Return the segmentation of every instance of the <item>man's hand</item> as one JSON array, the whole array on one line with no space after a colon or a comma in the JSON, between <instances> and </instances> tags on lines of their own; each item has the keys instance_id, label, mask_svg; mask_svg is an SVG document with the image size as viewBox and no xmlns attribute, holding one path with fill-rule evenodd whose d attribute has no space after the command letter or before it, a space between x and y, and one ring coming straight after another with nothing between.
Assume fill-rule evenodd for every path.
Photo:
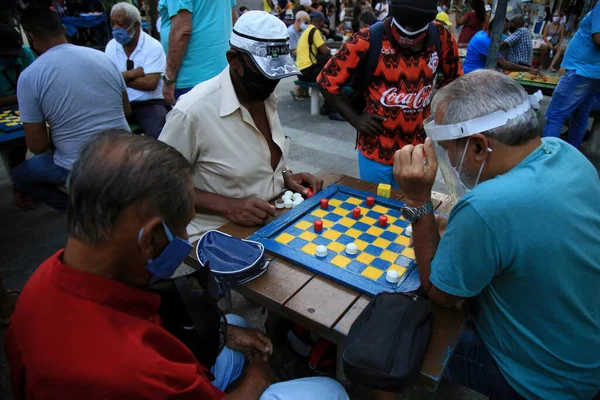
<instances>
[{"instance_id":1,"label":"man's hand","mask_svg":"<svg viewBox=\"0 0 600 400\"><path fill-rule=\"evenodd\" d=\"M173 105L175 104L175 84L169 84L171 85L163 84L163 95L164 99L168 104Z\"/></svg>"},{"instance_id":2,"label":"man's hand","mask_svg":"<svg viewBox=\"0 0 600 400\"><path fill-rule=\"evenodd\" d=\"M352 125L356 128L359 133L369 136L376 136L383 133L384 129L382 124L385 120L385 118L378 115L369 114L365 112L358 117L355 121L352 121Z\"/></svg>"},{"instance_id":3,"label":"man's hand","mask_svg":"<svg viewBox=\"0 0 600 400\"><path fill-rule=\"evenodd\" d=\"M268 357L272 354L273 348L271 341L258 330L257 329L245 328L229 324L227 325L227 333L226 346L233 350L243 352L249 361L257 360L268 361Z\"/></svg>"},{"instance_id":4,"label":"man's hand","mask_svg":"<svg viewBox=\"0 0 600 400\"><path fill-rule=\"evenodd\" d=\"M127 71L126 71L122 73L123 77L126 82L129 82L138 78L142 78L145 77L145 72L143 68L141 67L137 67L137 68Z\"/></svg>"},{"instance_id":5,"label":"man's hand","mask_svg":"<svg viewBox=\"0 0 600 400\"><path fill-rule=\"evenodd\" d=\"M250 227L263 225L271 216L275 216L275 208L266 201L253 197L246 197L248 198L233 199L229 199L226 212L224 216L229 220L240 225Z\"/></svg>"},{"instance_id":6,"label":"man's hand","mask_svg":"<svg viewBox=\"0 0 600 400\"><path fill-rule=\"evenodd\" d=\"M537 76L541 78L543 78L546 76L537 69L533 68L532 67L529 71L529 73L533 75L533 76Z\"/></svg>"},{"instance_id":7,"label":"man's hand","mask_svg":"<svg viewBox=\"0 0 600 400\"><path fill-rule=\"evenodd\" d=\"M304 196L308 195L308 190L301 183L306 183L310 185L314 194L322 189L323 185L323 180L315 176L308 173L298 173L294 174L286 173L284 176L284 183L287 188L292 191L300 193Z\"/></svg>"},{"instance_id":8,"label":"man's hand","mask_svg":"<svg viewBox=\"0 0 600 400\"><path fill-rule=\"evenodd\" d=\"M431 192L435 179L437 171L437 161L431 140L427 138L424 145L419 144L418 146L406 145L395 153L394 158L393 174L395 178L405 195L404 201L409 205L415 207L420 206L428 202L431 197Z\"/></svg>"}]
</instances>

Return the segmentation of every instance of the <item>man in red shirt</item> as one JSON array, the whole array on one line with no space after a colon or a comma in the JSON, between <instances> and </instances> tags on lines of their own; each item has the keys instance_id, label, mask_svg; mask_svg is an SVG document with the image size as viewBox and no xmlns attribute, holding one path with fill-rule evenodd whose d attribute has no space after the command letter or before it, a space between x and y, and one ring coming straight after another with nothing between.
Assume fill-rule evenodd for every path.
<instances>
[{"instance_id":1,"label":"man in red shirt","mask_svg":"<svg viewBox=\"0 0 600 400\"><path fill-rule=\"evenodd\" d=\"M339 111L358 132L357 144L360 178L377 183L383 183L398 187L392 172L394 153L406 144L417 145L425 140L423 122L429 115L430 104L438 70L444 75L444 85L463 75L456 42L452 34L441 23L433 22L437 14L437 0L391 0L389 17L384 21L380 53L372 76L367 76L368 84L362 95L365 100L364 108L356 109L341 93L342 87L348 83L355 73L365 73L358 68L361 61L366 60L371 45L370 40L371 33L378 25L361 30L345 43L326 65L316 80L327 102ZM439 39L439 54L434 38L436 34Z\"/></svg>"},{"instance_id":2,"label":"man in red shirt","mask_svg":"<svg viewBox=\"0 0 600 400\"><path fill-rule=\"evenodd\" d=\"M226 345L213 366L199 364L190 349L164 328L159 313L160 295L147 289L151 280L170 277L189 253L191 246L187 240L186 227L194 215L193 203L194 191L191 179L193 168L179 152L163 143L147 137L134 136L127 132L114 132L98 135L84 147L69 177L68 238L66 246L43 263L29 280L22 292L5 339L5 349L11 369L12 390L16 399L218 399L226 397L231 399L320 398L344 400L348 398L342 387L335 381L323 378L311 378L272 385L275 376L267 361L272 351L272 343L257 330L237 326L246 324L239 316L231 318L227 327ZM222 390L239 377L244 364L244 353L249 356L249 365L237 388L226 395Z\"/></svg>"}]
</instances>

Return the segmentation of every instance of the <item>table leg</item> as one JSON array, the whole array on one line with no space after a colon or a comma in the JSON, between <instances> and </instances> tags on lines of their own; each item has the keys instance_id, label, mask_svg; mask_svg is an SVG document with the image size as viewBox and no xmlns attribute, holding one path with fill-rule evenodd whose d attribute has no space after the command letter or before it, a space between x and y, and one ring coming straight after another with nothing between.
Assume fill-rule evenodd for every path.
<instances>
[{"instance_id":1,"label":"table leg","mask_svg":"<svg viewBox=\"0 0 600 400\"><path fill-rule=\"evenodd\" d=\"M319 90L316 88L311 88L310 90L311 104L311 115L316 116L314 115L319 115Z\"/></svg>"}]
</instances>

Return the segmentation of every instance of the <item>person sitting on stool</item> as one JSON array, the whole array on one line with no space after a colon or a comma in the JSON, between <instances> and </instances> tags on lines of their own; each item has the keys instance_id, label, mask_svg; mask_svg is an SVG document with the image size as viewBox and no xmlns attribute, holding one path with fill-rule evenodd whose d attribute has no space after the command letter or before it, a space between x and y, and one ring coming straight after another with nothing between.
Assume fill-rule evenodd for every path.
<instances>
[{"instance_id":1,"label":"person sitting on stool","mask_svg":"<svg viewBox=\"0 0 600 400\"><path fill-rule=\"evenodd\" d=\"M140 125L145 135L157 138L163 128L168 110L167 105L163 98L161 76L166 70L166 57L159 41L142 31L141 26L141 16L139 11L134 5L124 2L113 5L111 12L111 21L113 29L113 38L106 46L105 53L112 62L122 74L127 86L127 90L132 110L132 114L129 120Z\"/></svg>"}]
</instances>

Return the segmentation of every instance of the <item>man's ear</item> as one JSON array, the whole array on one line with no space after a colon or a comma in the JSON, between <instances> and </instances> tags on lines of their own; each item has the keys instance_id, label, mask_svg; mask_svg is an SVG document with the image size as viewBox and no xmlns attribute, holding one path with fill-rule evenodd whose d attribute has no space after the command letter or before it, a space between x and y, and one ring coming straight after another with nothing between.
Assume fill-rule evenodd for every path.
<instances>
[{"instance_id":1,"label":"man's ear","mask_svg":"<svg viewBox=\"0 0 600 400\"><path fill-rule=\"evenodd\" d=\"M470 142L473 147L471 151L475 152L474 156L476 161L483 162L487 158L489 151L488 153L489 143L490 145L489 139L485 136L479 133L478 133L471 136Z\"/></svg>"},{"instance_id":2,"label":"man's ear","mask_svg":"<svg viewBox=\"0 0 600 400\"><path fill-rule=\"evenodd\" d=\"M162 219L158 217L154 217L144 224L140 231L138 239L138 243L141 249L142 254L146 260L152 259L158 256L164 248L168 240L166 237L162 224Z\"/></svg>"},{"instance_id":3,"label":"man's ear","mask_svg":"<svg viewBox=\"0 0 600 400\"><path fill-rule=\"evenodd\" d=\"M237 51L231 49L226 52L226 57L231 68L235 69L238 68L241 62L240 55Z\"/></svg>"}]
</instances>

